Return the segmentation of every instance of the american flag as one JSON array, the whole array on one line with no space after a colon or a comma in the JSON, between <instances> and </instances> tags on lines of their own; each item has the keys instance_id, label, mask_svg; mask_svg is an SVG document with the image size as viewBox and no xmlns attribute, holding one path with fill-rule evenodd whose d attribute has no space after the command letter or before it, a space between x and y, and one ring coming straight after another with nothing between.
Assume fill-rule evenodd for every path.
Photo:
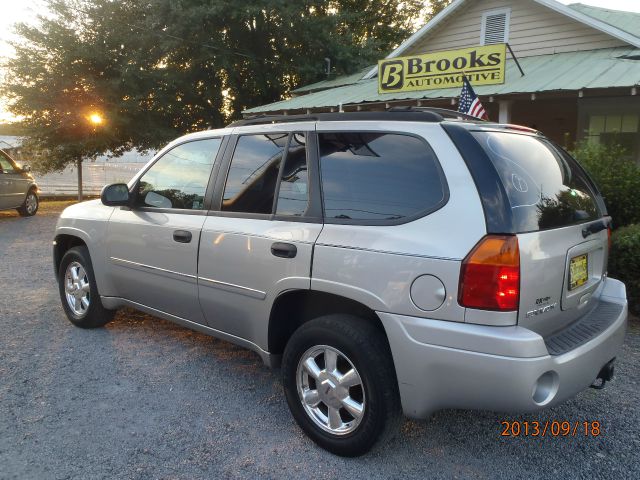
<instances>
[{"instance_id":1,"label":"american flag","mask_svg":"<svg viewBox=\"0 0 640 480\"><path fill-rule=\"evenodd\" d=\"M468 80L466 76L462 78L464 83L460 95L458 111L481 119L488 120L488 116L478 97L477 96Z\"/></svg>"}]
</instances>

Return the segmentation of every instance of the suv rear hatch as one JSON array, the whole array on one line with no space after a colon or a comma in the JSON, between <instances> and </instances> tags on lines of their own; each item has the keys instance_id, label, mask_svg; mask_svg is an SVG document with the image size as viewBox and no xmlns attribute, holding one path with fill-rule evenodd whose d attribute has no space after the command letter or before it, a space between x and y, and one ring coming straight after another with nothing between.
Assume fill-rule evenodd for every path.
<instances>
[{"instance_id":1,"label":"suv rear hatch","mask_svg":"<svg viewBox=\"0 0 640 480\"><path fill-rule=\"evenodd\" d=\"M507 202L510 232L494 232L517 234L520 252L520 298L518 316L518 324L537 332L546 337L570 324L596 306L597 300L594 294L606 276L608 249L608 222L604 203L595 186L578 163L563 150L542 136L505 129L490 129L470 132L489 158L501 180Z\"/></svg>"}]
</instances>

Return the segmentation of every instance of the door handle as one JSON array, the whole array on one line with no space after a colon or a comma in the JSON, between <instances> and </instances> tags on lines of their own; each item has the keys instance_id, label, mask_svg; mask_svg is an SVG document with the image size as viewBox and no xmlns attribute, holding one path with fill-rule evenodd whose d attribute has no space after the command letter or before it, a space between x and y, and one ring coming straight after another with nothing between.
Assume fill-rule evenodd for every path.
<instances>
[{"instance_id":1,"label":"door handle","mask_svg":"<svg viewBox=\"0 0 640 480\"><path fill-rule=\"evenodd\" d=\"M295 245L287 243L277 242L272 244L271 249L271 253L275 256L285 258L294 258L297 254L297 248Z\"/></svg>"},{"instance_id":2,"label":"door handle","mask_svg":"<svg viewBox=\"0 0 640 480\"><path fill-rule=\"evenodd\" d=\"M173 232L173 237L174 241L181 243L190 243L192 239L192 234L190 231L182 230L177 230Z\"/></svg>"}]
</instances>

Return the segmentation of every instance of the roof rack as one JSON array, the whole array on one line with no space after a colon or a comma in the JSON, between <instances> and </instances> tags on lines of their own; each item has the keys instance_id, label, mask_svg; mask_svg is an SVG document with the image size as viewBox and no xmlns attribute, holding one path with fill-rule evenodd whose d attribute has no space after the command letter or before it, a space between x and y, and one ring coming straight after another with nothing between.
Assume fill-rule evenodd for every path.
<instances>
[{"instance_id":1,"label":"roof rack","mask_svg":"<svg viewBox=\"0 0 640 480\"><path fill-rule=\"evenodd\" d=\"M233 127L253 125L313 121L372 121L399 120L425 122L441 122L445 120L445 115L435 110L439 110L452 114L456 112L443 109L427 109L422 110L416 109L392 109L384 111L345 112L335 113L323 113L292 115L259 115L250 117L231 123L228 127ZM455 115L447 115L452 119Z\"/></svg>"},{"instance_id":2,"label":"roof rack","mask_svg":"<svg viewBox=\"0 0 640 480\"><path fill-rule=\"evenodd\" d=\"M470 120L478 122L484 122L486 121L477 117L461 112L454 110L442 108L430 107L404 106L396 106L388 109L387 111L394 112L429 112L441 115L445 119L461 119Z\"/></svg>"},{"instance_id":3,"label":"roof rack","mask_svg":"<svg viewBox=\"0 0 640 480\"><path fill-rule=\"evenodd\" d=\"M343 112L335 113L322 113L291 115L273 115L261 114L233 122L228 127L297 122L310 121L346 121L371 120L375 121L394 120L399 120L425 122L441 122L447 119L460 119L481 122L485 121L473 116L453 110L441 108L408 106L406 107L392 107L384 111Z\"/></svg>"},{"instance_id":4,"label":"roof rack","mask_svg":"<svg viewBox=\"0 0 640 480\"><path fill-rule=\"evenodd\" d=\"M274 123L283 123L301 121L313 121L317 120L316 115L303 114L299 115L278 115L258 114L260 115L251 116L231 123L227 127L233 127Z\"/></svg>"}]
</instances>

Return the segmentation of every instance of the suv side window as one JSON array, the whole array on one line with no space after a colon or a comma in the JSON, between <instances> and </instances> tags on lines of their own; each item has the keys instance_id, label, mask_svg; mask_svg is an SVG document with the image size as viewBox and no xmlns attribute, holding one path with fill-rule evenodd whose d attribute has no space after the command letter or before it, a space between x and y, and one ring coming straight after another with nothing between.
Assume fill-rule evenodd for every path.
<instances>
[{"instance_id":1,"label":"suv side window","mask_svg":"<svg viewBox=\"0 0 640 480\"><path fill-rule=\"evenodd\" d=\"M447 193L444 177L434 152L424 140L411 135L379 132L333 132L319 134L320 166L324 199L324 214L326 220L396 221L438 208L444 204Z\"/></svg>"},{"instance_id":2,"label":"suv side window","mask_svg":"<svg viewBox=\"0 0 640 480\"><path fill-rule=\"evenodd\" d=\"M291 137L284 164L281 175L281 180L279 186L276 211L276 215L281 215L302 216L306 213L309 202L309 183L306 150L306 139L304 133L294 133Z\"/></svg>"},{"instance_id":3,"label":"suv side window","mask_svg":"<svg viewBox=\"0 0 640 480\"><path fill-rule=\"evenodd\" d=\"M290 137L290 133L271 133L267 134L242 135L238 139L231 162L224 191L221 211L261 214L271 214L274 206L274 199L284 152Z\"/></svg>"},{"instance_id":4,"label":"suv side window","mask_svg":"<svg viewBox=\"0 0 640 480\"><path fill-rule=\"evenodd\" d=\"M138 186L138 206L148 207L199 210L204 209L204 198L215 158L222 139L216 138L188 142L177 146L167 152L147 170L140 180Z\"/></svg>"}]
</instances>

